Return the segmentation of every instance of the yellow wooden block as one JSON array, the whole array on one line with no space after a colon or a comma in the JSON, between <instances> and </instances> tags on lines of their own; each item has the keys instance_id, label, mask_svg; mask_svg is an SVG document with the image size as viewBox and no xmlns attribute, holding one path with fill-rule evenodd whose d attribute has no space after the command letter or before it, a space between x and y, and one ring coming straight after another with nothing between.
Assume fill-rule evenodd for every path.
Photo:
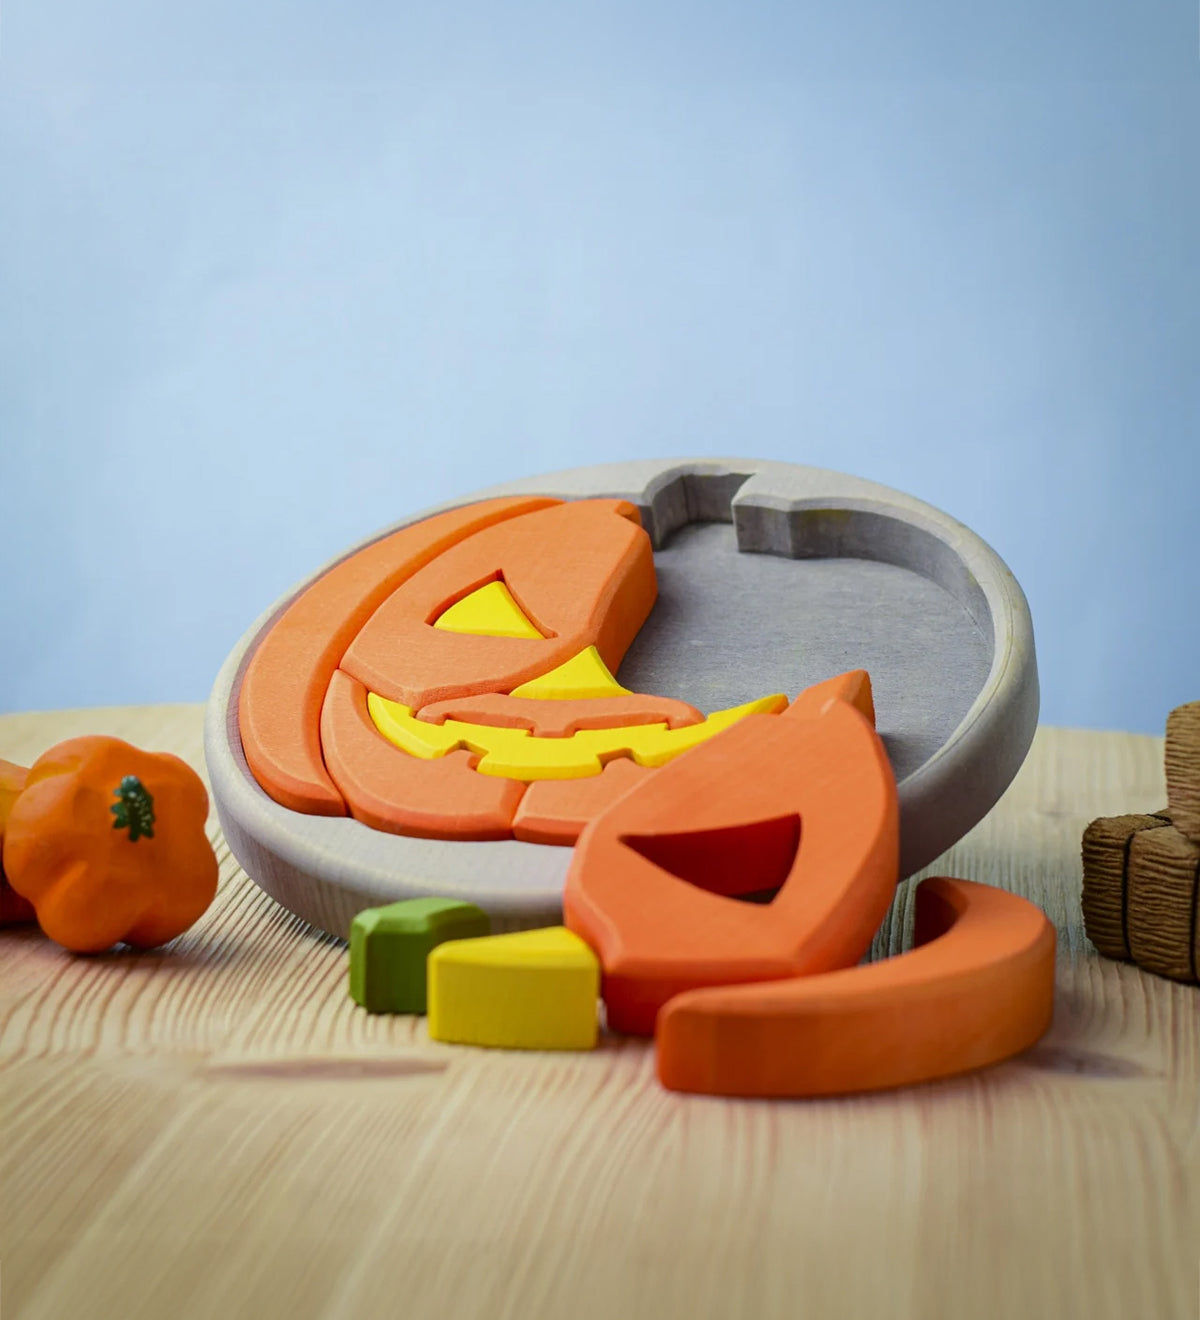
<instances>
[{"instance_id":1,"label":"yellow wooden block","mask_svg":"<svg viewBox=\"0 0 1200 1320\"><path fill-rule=\"evenodd\" d=\"M540 639L543 635L528 618L502 580L495 580L477 589L445 610L432 625L436 628L464 634L515 637Z\"/></svg>"},{"instance_id":2,"label":"yellow wooden block","mask_svg":"<svg viewBox=\"0 0 1200 1320\"><path fill-rule=\"evenodd\" d=\"M572 932L561 926L443 943L432 950L428 959L428 1029L430 1038L452 1043L513 1049L582 1050L595 1047L601 966L591 948Z\"/></svg>"},{"instance_id":3,"label":"yellow wooden block","mask_svg":"<svg viewBox=\"0 0 1200 1320\"><path fill-rule=\"evenodd\" d=\"M567 700L628 695L630 691L619 684L608 669L595 646L589 646L555 668L513 689L511 695L518 697Z\"/></svg>"}]
</instances>

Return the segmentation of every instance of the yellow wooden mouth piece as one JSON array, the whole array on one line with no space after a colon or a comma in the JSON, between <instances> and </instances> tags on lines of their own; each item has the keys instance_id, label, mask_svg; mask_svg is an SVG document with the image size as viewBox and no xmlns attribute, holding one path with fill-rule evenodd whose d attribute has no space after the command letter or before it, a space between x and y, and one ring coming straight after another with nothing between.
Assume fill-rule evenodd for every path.
<instances>
[{"instance_id":1,"label":"yellow wooden mouth piece","mask_svg":"<svg viewBox=\"0 0 1200 1320\"><path fill-rule=\"evenodd\" d=\"M674 728L662 723L580 729L569 736L539 736L526 729L447 719L440 724L420 719L412 708L369 692L367 708L378 731L401 750L426 760L463 748L480 756L475 768L481 773L525 781L578 778L600 774L606 761L626 755L642 766L659 766L750 714L779 712L787 706L787 697L777 694L711 714L703 721ZM444 630L477 635L539 638L544 636L521 608L502 579L485 584L446 609L431 626ZM552 670L512 689L511 697L539 700L603 700L632 694L615 680L595 646L588 646Z\"/></svg>"},{"instance_id":2,"label":"yellow wooden mouth piece","mask_svg":"<svg viewBox=\"0 0 1200 1320\"><path fill-rule=\"evenodd\" d=\"M412 708L369 692L367 705L373 722L384 737L409 754L431 760L463 747L481 756L475 768L482 773L525 781L578 778L599 774L608 760L626 755L642 766L659 766L750 714L779 712L787 706L787 697L780 693L711 714L701 722L672 729L665 723L580 730L568 737L540 737L523 728L507 728L448 719L439 725L420 720ZM601 699L630 693L609 672L594 645L576 654L560 666L514 689L511 696L547 700Z\"/></svg>"}]
</instances>

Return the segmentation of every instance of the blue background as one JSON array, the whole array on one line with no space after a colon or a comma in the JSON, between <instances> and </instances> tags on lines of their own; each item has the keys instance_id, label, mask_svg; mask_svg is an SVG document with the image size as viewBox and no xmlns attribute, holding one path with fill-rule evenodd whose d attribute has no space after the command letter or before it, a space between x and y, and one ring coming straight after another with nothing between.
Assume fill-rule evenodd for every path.
<instances>
[{"instance_id":1,"label":"blue background","mask_svg":"<svg viewBox=\"0 0 1200 1320\"><path fill-rule=\"evenodd\" d=\"M1200 697L1200 266L1200 69L1195 5L885 3L386 5L365 0L177 6L137 0L6 0L0 20L0 472L6 569L0 573L0 710L204 699L226 653L260 610L330 555L414 509L493 482L576 464L668 455L746 454L843 469L907 490L972 525L1012 566L1033 607L1046 722L1158 732L1170 706Z\"/></svg>"}]
</instances>

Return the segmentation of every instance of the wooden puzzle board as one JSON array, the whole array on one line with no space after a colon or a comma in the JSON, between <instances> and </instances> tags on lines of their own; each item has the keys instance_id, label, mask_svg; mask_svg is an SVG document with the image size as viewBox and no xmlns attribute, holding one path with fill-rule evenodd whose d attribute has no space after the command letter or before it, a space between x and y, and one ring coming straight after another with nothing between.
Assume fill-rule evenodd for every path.
<instances>
[{"instance_id":1,"label":"wooden puzzle board","mask_svg":"<svg viewBox=\"0 0 1200 1320\"><path fill-rule=\"evenodd\" d=\"M901 806L901 873L907 876L951 845L992 807L1021 764L1036 726L1038 694L1031 622L1023 593L1001 560L971 531L931 506L873 483L811 467L741 460L696 460L609 465L554 474L468 494L448 507L498 495L533 493L569 498L618 496L636 503L655 547L659 600L617 674L628 688L682 698L706 712L775 690L790 694L846 668L866 668L873 678L879 727L896 772ZM430 893L472 901L491 913L497 928L557 922L568 849L513 841L450 843L384 834L351 819L300 815L269 799L248 771L236 723L239 684L258 641L296 593L292 592L254 624L225 664L209 702L205 750L222 827L235 855L264 889L314 925L343 937L355 912L367 906ZM425 510L397 527L439 511Z\"/></svg>"}]
</instances>

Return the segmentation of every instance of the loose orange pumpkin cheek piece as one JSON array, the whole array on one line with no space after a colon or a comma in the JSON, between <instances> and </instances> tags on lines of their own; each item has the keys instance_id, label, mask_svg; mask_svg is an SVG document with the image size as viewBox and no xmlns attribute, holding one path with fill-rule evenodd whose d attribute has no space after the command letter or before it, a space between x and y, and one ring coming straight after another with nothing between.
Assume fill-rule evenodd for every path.
<instances>
[{"instance_id":1,"label":"loose orange pumpkin cheek piece","mask_svg":"<svg viewBox=\"0 0 1200 1320\"><path fill-rule=\"evenodd\" d=\"M565 883L565 924L590 943L601 959L609 1026L616 1031L651 1034L659 1008L680 993L699 987L786 978L848 966L861 958L890 904L898 874L898 810L894 775L882 744L866 715L846 701L836 685L819 700L797 703L783 715L752 715L655 772L654 778L622 798L581 833ZM741 903L729 894L773 887L783 885L769 906Z\"/></svg>"},{"instance_id":2,"label":"loose orange pumpkin cheek piece","mask_svg":"<svg viewBox=\"0 0 1200 1320\"><path fill-rule=\"evenodd\" d=\"M1054 928L1042 911L1024 898L987 886L952 878L930 878L916 889L915 950L880 962L787 981L691 991L670 1001L658 1017L657 1067L661 1082L670 1089L718 1095L768 1097L835 1095L910 1085L990 1065L1028 1048L1044 1034L1052 1019L1056 939Z\"/></svg>"},{"instance_id":3,"label":"loose orange pumpkin cheek piece","mask_svg":"<svg viewBox=\"0 0 1200 1320\"><path fill-rule=\"evenodd\" d=\"M335 565L291 602L260 642L242 680L238 700L238 719L242 745L253 776L268 794L285 807L310 814L346 815L345 803L325 768L319 740L320 713L329 681L345 651L363 625L400 584L459 541L496 524L561 502L543 497L496 498L437 515L384 537Z\"/></svg>"},{"instance_id":4,"label":"loose orange pumpkin cheek piece","mask_svg":"<svg viewBox=\"0 0 1200 1320\"><path fill-rule=\"evenodd\" d=\"M568 502L521 515L458 542L410 577L379 606L345 651L340 667L374 693L417 710L427 704L489 692L506 693L568 660L593 644L608 667L614 671L654 605L657 589L651 544L634 505L617 499ZM483 585L502 579L523 612L543 635L528 637L465 634L431 626L447 609Z\"/></svg>"}]
</instances>

